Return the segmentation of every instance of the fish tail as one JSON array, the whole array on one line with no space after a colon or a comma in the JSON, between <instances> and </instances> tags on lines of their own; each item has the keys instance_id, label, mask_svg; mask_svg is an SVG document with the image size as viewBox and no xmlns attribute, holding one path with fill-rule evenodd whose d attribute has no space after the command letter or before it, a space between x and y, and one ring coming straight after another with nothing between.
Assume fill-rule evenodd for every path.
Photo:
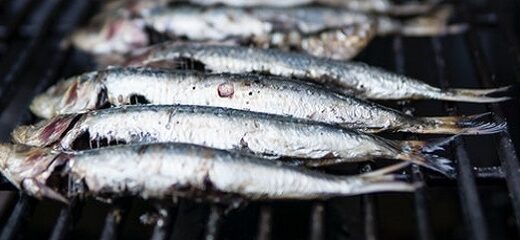
<instances>
[{"instance_id":1,"label":"fish tail","mask_svg":"<svg viewBox=\"0 0 520 240\"><path fill-rule=\"evenodd\" d=\"M451 17L453 12L453 8L447 5L443 5L435 9L430 13L426 15L422 15L412 18L401 23L397 25L396 32L408 36L431 36L451 34L455 34L460 33L464 31L468 28L468 24L448 24L449 20Z\"/></svg>"},{"instance_id":2,"label":"fish tail","mask_svg":"<svg viewBox=\"0 0 520 240\"><path fill-rule=\"evenodd\" d=\"M513 87L511 86L505 86L505 87L486 89L448 89L444 91L441 91L438 95L433 97L439 100L452 101L464 102L483 103L492 103L506 101L512 98L508 96L490 96L490 95L507 92Z\"/></svg>"},{"instance_id":3,"label":"fish tail","mask_svg":"<svg viewBox=\"0 0 520 240\"><path fill-rule=\"evenodd\" d=\"M351 193L360 194L372 193L377 192L410 192L416 190L419 186L416 184L412 184L404 182L399 179L399 175L391 174L390 173L408 166L411 162L402 162L402 163L391 165L378 170L360 175L359 176L362 180L360 185L351 190Z\"/></svg>"},{"instance_id":4,"label":"fish tail","mask_svg":"<svg viewBox=\"0 0 520 240\"><path fill-rule=\"evenodd\" d=\"M416 164L438 172L448 177L453 178L455 175L454 169L452 165L452 161L446 158L441 157L431 153L431 152L444 150L444 146L448 144L454 140L458 135L456 135L449 137L431 141L404 141L400 143L401 149L401 153L397 156L403 160L407 160Z\"/></svg>"},{"instance_id":5,"label":"fish tail","mask_svg":"<svg viewBox=\"0 0 520 240\"><path fill-rule=\"evenodd\" d=\"M401 132L410 132L426 134L447 134L470 135L492 134L501 132L506 128L507 124L505 121L497 122L492 122L482 119L492 114L493 113L485 113L467 116L430 117L419 118L419 121L409 127L400 129Z\"/></svg>"},{"instance_id":6,"label":"fish tail","mask_svg":"<svg viewBox=\"0 0 520 240\"><path fill-rule=\"evenodd\" d=\"M399 16L404 16L422 14L426 13L430 11L436 6L440 3L440 0L429 0L427 1L413 2L398 4L392 3L392 1L388 1L390 5L389 9L385 11L384 11L380 13L385 13L390 15Z\"/></svg>"}]
</instances>

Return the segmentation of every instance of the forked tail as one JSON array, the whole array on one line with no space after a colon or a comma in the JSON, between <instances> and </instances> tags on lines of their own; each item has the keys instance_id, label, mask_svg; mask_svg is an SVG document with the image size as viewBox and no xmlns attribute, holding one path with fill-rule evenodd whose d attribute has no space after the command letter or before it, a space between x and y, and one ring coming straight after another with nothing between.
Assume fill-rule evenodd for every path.
<instances>
[{"instance_id":1,"label":"forked tail","mask_svg":"<svg viewBox=\"0 0 520 240\"><path fill-rule=\"evenodd\" d=\"M492 103L506 101L512 98L508 96L491 96L493 95L503 93L510 90L513 86L506 86L504 87L488 89L450 89L444 90L440 92L433 98L440 100L461 102L484 103Z\"/></svg>"},{"instance_id":2,"label":"forked tail","mask_svg":"<svg viewBox=\"0 0 520 240\"><path fill-rule=\"evenodd\" d=\"M416 164L438 172L448 177L452 178L456 175L454 169L452 165L452 161L446 158L433 154L432 152L444 150L444 146L448 144L455 139L459 135L454 135L454 136L437 140L431 141L404 141L400 142L400 149L401 153L398 154L398 158L412 162Z\"/></svg>"},{"instance_id":3,"label":"forked tail","mask_svg":"<svg viewBox=\"0 0 520 240\"><path fill-rule=\"evenodd\" d=\"M484 117L491 115L493 113L485 113L483 114L479 114L467 116L430 117L419 118L419 122L416 122L408 127L404 127L398 131L403 132L410 132L428 134L448 134L471 135L492 134L500 132L506 128L507 124L506 122L492 122L484 120Z\"/></svg>"}]
</instances>

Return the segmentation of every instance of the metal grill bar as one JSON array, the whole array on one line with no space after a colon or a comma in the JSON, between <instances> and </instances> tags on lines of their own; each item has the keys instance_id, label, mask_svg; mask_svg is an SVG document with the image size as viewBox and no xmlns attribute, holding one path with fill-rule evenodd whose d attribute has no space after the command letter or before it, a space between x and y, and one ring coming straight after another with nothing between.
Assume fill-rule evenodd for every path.
<instances>
[{"instance_id":1,"label":"metal grill bar","mask_svg":"<svg viewBox=\"0 0 520 240\"><path fill-rule=\"evenodd\" d=\"M514 212L516 219L517 228L520 232L520 165L518 161L518 157L508 130L505 130L496 137L498 155L506 177L506 182L509 190ZM480 41L474 29L469 29L465 36L469 52L471 55L475 70L478 74L478 79L484 87L491 87L497 85L496 80L491 78L491 72L484 56ZM495 113L494 118L495 121L504 121L504 113L499 104L490 104L488 107L491 111ZM471 19L470 15L467 11L467 9L463 9L465 19Z\"/></svg>"},{"instance_id":2,"label":"metal grill bar","mask_svg":"<svg viewBox=\"0 0 520 240\"><path fill-rule=\"evenodd\" d=\"M52 23L55 19L60 6L64 3L63 0L50 0L50 5L49 9L43 16L43 21L36 27L36 31L34 36L26 47L22 51L18 56L18 57L10 67L8 71L0 81L1 86L0 91L0 112L4 110L5 108L10 102L9 100L16 91L10 91L13 86L13 81L19 76L22 71L27 65L27 63L33 53L40 45L43 41L44 36L49 33L49 28Z\"/></svg>"},{"instance_id":3,"label":"metal grill bar","mask_svg":"<svg viewBox=\"0 0 520 240\"><path fill-rule=\"evenodd\" d=\"M67 239L68 235L72 230L73 229L72 214L74 208L76 208L77 202L78 201L74 199L69 206L67 206L61 209L57 220L55 224L50 237L48 238L51 240L60 240Z\"/></svg>"},{"instance_id":4,"label":"metal grill bar","mask_svg":"<svg viewBox=\"0 0 520 240\"><path fill-rule=\"evenodd\" d=\"M463 143L459 138L454 143L456 157L458 174L457 179L463 217L466 223L466 226L472 239L487 239L488 237L486 225L484 221L484 217L476 186L471 163L464 148ZM445 62L442 53L442 44L438 38L432 38L432 45L434 51L438 76L441 87L448 88L450 84L445 74ZM456 115L456 108L452 103L444 104L446 111L451 115Z\"/></svg>"},{"instance_id":5,"label":"metal grill bar","mask_svg":"<svg viewBox=\"0 0 520 240\"><path fill-rule=\"evenodd\" d=\"M259 219L258 228L257 240L270 240L271 238L271 234L272 214L272 207L268 205L265 205L260 207Z\"/></svg>"},{"instance_id":6,"label":"metal grill bar","mask_svg":"<svg viewBox=\"0 0 520 240\"><path fill-rule=\"evenodd\" d=\"M33 10L35 5L33 1L29 0L25 0L22 4L23 4L18 14L14 15L14 16L9 22L5 29L5 30L1 36L0 34L0 40L5 42L9 42L12 38L18 31L19 28L23 22L23 21L32 10ZM16 2L12 1L11 3L12 5Z\"/></svg>"},{"instance_id":7,"label":"metal grill bar","mask_svg":"<svg viewBox=\"0 0 520 240\"><path fill-rule=\"evenodd\" d=\"M364 229L365 239L368 240L376 240L377 238L377 232L376 234L377 229L377 225L375 215L375 209L374 196L366 195L362 195L364 196L361 196L362 201L363 213L363 219L365 228ZM372 168L370 164L367 164L362 168L361 173L364 173L372 171Z\"/></svg>"},{"instance_id":8,"label":"metal grill bar","mask_svg":"<svg viewBox=\"0 0 520 240\"><path fill-rule=\"evenodd\" d=\"M159 209L160 218L157 222L155 226L151 237L149 238L152 240L164 240L169 238L173 229L173 218L176 214L175 207L164 207L160 206Z\"/></svg>"},{"instance_id":9,"label":"metal grill bar","mask_svg":"<svg viewBox=\"0 0 520 240\"><path fill-rule=\"evenodd\" d=\"M322 202L318 202L312 206L311 212L311 216L310 229L311 227L310 236L310 240L320 240L324 238L324 229L323 225L324 217L324 205Z\"/></svg>"},{"instance_id":10,"label":"metal grill bar","mask_svg":"<svg viewBox=\"0 0 520 240\"><path fill-rule=\"evenodd\" d=\"M420 168L414 164L413 164L411 168L411 173L412 179L415 183L419 183L422 187L418 189L414 192L415 211L417 223L418 235L419 238L425 240L429 240L433 238L432 230L431 229L429 219L429 215L428 211L426 207L425 184L423 174ZM393 39L393 49L395 57L396 72L403 74L405 73L405 60L403 51L402 40L401 36L395 36ZM412 104L408 103L404 105L402 110L405 112L413 112L414 110ZM412 136L411 139L417 140L417 138Z\"/></svg>"},{"instance_id":11,"label":"metal grill bar","mask_svg":"<svg viewBox=\"0 0 520 240\"><path fill-rule=\"evenodd\" d=\"M25 222L30 215L33 209L35 204L33 199L24 194L21 194L18 202L14 208L7 222L3 228L0 236L0 240L8 240L15 239L20 231L24 222Z\"/></svg>"},{"instance_id":12,"label":"metal grill bar","mask_svg":"<svg viewBox=\"0 0 520 240\"><path fill-rule=\"evenodd\" d=\"M113 203L114 205L105 218L105 222L101 234L100 239L105 240L118 239L122 224L130 208L131 204L131 200L127 199L121 199Z\"/></svg>"},{"instance_id":13,"label":"metal grill bar","mask_svg":"<svg viewBox=\"0 0 520 240\"><path fill-rule=\"evenodd\" d=\"M210 209L210 213L208 219L206 227L206 234L204 239L207 240L214 240L218 239L220 227L221 222L222 224L223 213L224 215L223 210L220 206L212 205Z\"/></svg>"}]
</instances>

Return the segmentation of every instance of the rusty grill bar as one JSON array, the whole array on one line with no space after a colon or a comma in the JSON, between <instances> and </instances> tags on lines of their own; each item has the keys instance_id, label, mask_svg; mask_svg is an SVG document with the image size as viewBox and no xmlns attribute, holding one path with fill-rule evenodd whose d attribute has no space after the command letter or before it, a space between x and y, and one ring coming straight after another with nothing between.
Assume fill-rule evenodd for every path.
<instances>
[{"instance_id":1,"label":"rusty grill bar","mask_svg":"<svg viewBox=\"0 0 520 240\"><path fill-rule=\"evenodd\" d=\"M241 231L241 220L254 227L245 233L255 232L247 238L264 240L279 239L295 235L315 240L326 239L385 239L387 235L380 235L386 218L383 202L392 199L407 199L412 205L410 211L414 233L407 236L428 240L444 237L439 234L432 209L437 203L432 200L432 188L456 188L461 216L464 222L464 235L474 239L489 239L494 231L479 190L491 184L505 185L514 218L515 237L520 233L520 169L517 152L512 137L518 142L518 133L505 132L494 137L497 160L492 167L476 168L465 137L452 144L450 158L456 162L457 174L456 181L447 180L413 165L401 175L414 182L423 183L423 187L411 195L397 197L382 195L369 195L323 202L297 203L299 210L305 209L304 228L300 228L304 233L286 235L278 220L283 214L294 213L294 210L285 210L289 203L273 203L269 202L253 203L238 211L247 213L226 215L224 206L197 204L182 199L173 203L157 202L153 204L159 215L156 224L145 229L149 238L156 240L162 239L195 237L199 239L236 239L228 232ZM8 142L9 133L17 124L35 121L27 109L30 99L61 77L85 70L70 63L80 58L70 46L61 43L65 36L96 10L92 1L75 0L69 1L57 0L27 1L0 1L0 13L6 16L0 19L0 139ZM493 8L485 13L474 13L469 0L455 3L461 13L462 21L471 25L468 31L459 36L472 65L472 72L482 87L491 87L520 83L520 49L518 41L518 26L514 25L515 18L514 9L520 9L517 1L490 1ZM47 232L49 238L54 240L71 238L81 225L81 219L89 215L88 204L94 204L94 209L103 208L96 235L101 239L120 239L128 229L124 227L135 219L133 209L145 204L141 201L122 199L111 205L73 200L70 206L56 206L55 218L44 220L53 222ZM39 205L46 204L14 191L13 187L2 177L0 181L0 194L4 209L0 209L0 240L18 238L29 227L38 210ZM480 32L481 28L499 31L507 47L508 57L514 77L497 79L486 57ZM375 59L369 53L359 58L370 62L383 63L384 67L408 75L407 51L415 51L408 47L405 37L396 36L375 42L389 48L389 59ZM444 37L437 37L427 40L427 47L432 54L433 70L435 84L446 88L451 86L454 80L449 69ZM486 109L495 113L495 120L505 120L508 113L497 104L489 104ZM443 103L440 110L442 114L461 114L459 104ZM421 103L404 102L397 105L401 110L412 113L421 108ZM373 164L361 166L362 171L369 171ZM343 234L344 238L331 236L332 232ZM405 134L404 138L415 138ZM519 123L509 121L510 125ZM345 212L336 211L344 208Z\"/></svg>"}]
</instances>

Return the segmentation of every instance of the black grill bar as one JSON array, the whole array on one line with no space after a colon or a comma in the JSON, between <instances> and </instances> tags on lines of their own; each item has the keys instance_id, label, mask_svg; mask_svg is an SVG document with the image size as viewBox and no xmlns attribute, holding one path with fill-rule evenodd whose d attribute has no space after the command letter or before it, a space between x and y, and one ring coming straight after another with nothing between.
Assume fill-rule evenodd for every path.
<instances>
[{"instance_id":1,"label":"black grill bar","mask_svg":"<svg viewBox=\"0 0 520 240\"><path fill-rule=\"evenodd\" d=\"M377 226L375 214L375 203L374 196L366 195L361 196L363 212L364 232L366 240L377 240ZM366 173L372 171L372 168L370 164L365 164L361 170L361 174Z\"/></svg>"},{"instance_id":2,"label":"black grill bar","mask_svg":"<svg viewBox=\"0 0 520 240\"><path fill-rule=\"evenodd\" d=\"M508 130L505 130L496 137L498 155L504 172L506 177L506 182L510 193L518 231L520 231L520 166L518 161L518 157ZM480 41L474 29L470 28L465 37L470 55L471 55L475 70L478 74L478 79L484 87L492 87L498 85L495 79L491 78L492 74L489 69L488 64L484 56ZM494 113L493 117L495 121L505 121L504 113L499 104L491 104L487 107ZM471 19L472 17L464 7L464 17L467 19Z\"/></svg>"},{"instance_id":3,"label":"black grill bar","mask_svg":"<svg viewBox=\"0 0 520 240\"><path fill-rule=\"evenodd\" d=\"M411 168L411 174L413 182L421 185L421 187L414 192L414 201L417 224L418 235L419 239L428 240L432 239L433 235L431 230L429 218L429 213L427 208L425 192L426 185L424 181L424 177L422 172L420 168L414 164L413 164ZM395 68L397 73L404 74L405 72L405 59L403 51L402 36L395 36L393 39L393 50L395 57ZM412 113L414 111L412 103L406 102L402 107L403 112L408 112ZM418 138L412 135L411 139L415 140Z\"/></svg>"},{"instance_id":4,"label":"black grill bar","mask_svg":"<svg viewBox=\"0 0 520 240\"><path fill-rule=\"evenodd\" d=\"M78 210L77 206L79 200L73 199L69 205L65 207L60 210L60 213L56 222L49 238L49 240L61 240L66 239L73 228L73 217L72 215L74 210Z\"/></svg>"},{"instance_id":5,"label":"black grill bar","mask_svg":"<svg viewBox=\"0 0 520 240\"><path fill-rule=\"evenodd\" d=\"M160 217L155 225L152 235L150 238L152 240L162 240L169 239L171 232L173 229L173 221L174 217L176 214L175 207L173 207L159 206L159 209L158 209Z\"/></svg>"},{"instance_id":6,"label":"black grill bar","mask_svg":"<svg viewBox=\"0 0 520 240\"><path fill-rule=\"evenodd\" d=\"M22 6L18 13L13 16L8 23L2 35L0 35L0 41L7 42L9 42L12 38L18 31L19 28L23 22L23 21L32 10L35 6L34 1L28 0L23 0L19 2L23 1ZM11 4L15 4L15 1L12 1ZM8 9L9 7L5 8Z\"/></svg>"},{"instance_id":7,"label":"black grill bar","mask_svg":"<svg viewBox=\"0 0 520 240\"><path fill-rule=\"evenodd\" d=\"M10 91L13 86L13 81L21 74L23 69L27 66L27 63L30 59L30 57L43 41L44 37L50 32L49 28L55 19L57 11L59 10L60 5L64 3L63 0L50 0L50 5L49 9L42 18L44 19L36 28L35 26L36 31L33 37L29 43L26 48L23 49L21 53L18 54L17 58L8 70L8 72L3 75L4 77L0 79L1 88L0 89L0 111L3 111L10 102L11 97L17 91Z\"/></svg>"},{"instance_id":8,"label":"black grill bar","mask_svg":"<svg viewBox=\"0 0 520 240\"><path fill-rule=\"evenodd\" d=\"M120 199L116 200L113 204L114 205L106 216L104 225L100 236L100 240L105 240L118 239L120 233L119 233L122 227L122 223L123 223L128 214L127 214L130 209L132 201L126 198L124 199Z\"/></svg>"},{"instance_id":9,"label":"black grill bar","mask_svg":"<svg viewBox=\"0 0 520 240\"><path fill-rule=\"evenodd\" d=\"M258 229L257 240L270 240L271 238L271 234L272 214L272 206L268 205L263 205L262 207L261 205L259 212Z\"/></svg>"},{"instance_id":10,"label":"black grill bar","mask_svg":"<svg viewBox=\"0 0 520 240\"><path fill-rule=\"evenodd\" d=\"M465 150L463 141L460 138L455 140L454 144L455 150L455 155L457 163L458 177L457 175L458 188L463 216L469 236L473 239L487 239L488 235L483 213L476 186L471 163ZM446 70L444 57L442 55L442 44L439 38L434 37L432 40L432 46L435 56L435 60L440 86L444 88L450 87L450 83L446 75ZM451 115L456 115L457 113L456 106L451 103L446 103L444 106L446 111Z\"/></svg>"},{"instance_id":11,"label":"black grill bar","mask_svg":"<svg viewBox=\"0 0 520 240\"><path fill-rule=\"evenodd\" d=\"M17 238L24 223L31 214L35 204L35 200L24 194L20 194L20 197L12 212L0 235L0 240L9 240Z\"/></svg>"},{"instance_id":12,"label":"black grill bar","mask_svg":"<svg viewBox=\"0 0 520 240\"><path fill-rule=\"evenodd\" d=\"M224 212L221 206L213 205L210 208L210 212L209 214L207 223L206 228L205 240L216 240L219 238L219 234L220 226L222 222Z\"/></svg>"},{"instance_id":13,"label":"black grill bar","mask_svg":"<svg viewBox=\"0 0 520 240\"><path fill-rule=\"evenodd\" d=\"M313 204L311 211L310 234L310 240L319 240L324 239L324 229L323 225L324 221L324 203L320 202Z\"/></svg>"}]
</instances>

